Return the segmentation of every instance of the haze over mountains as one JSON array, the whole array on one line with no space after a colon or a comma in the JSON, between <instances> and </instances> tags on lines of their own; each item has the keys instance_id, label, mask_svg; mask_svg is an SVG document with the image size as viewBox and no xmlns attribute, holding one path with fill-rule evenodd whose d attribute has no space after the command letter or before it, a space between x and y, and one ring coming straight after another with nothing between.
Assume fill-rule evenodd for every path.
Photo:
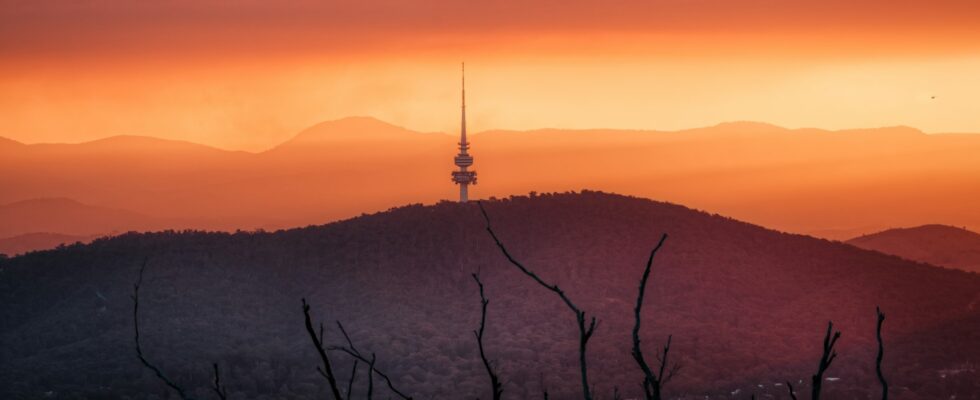
<instances>
[{"instance_id":1,"label":"haze over mountains","mask_svg":"<svg viewBox=\"0 0 980 400\"><path fill-rule=\"evenodd\" d=\"M146 355L196 396L207 399L211 362L219 362L230 398L324 398L327 384L316 372L317 357L304 333L300 297L310 300L316 318L327 323L327 343L343 341L329 324L342 319L360 348L377 354L380 367L404 390L418 398L451 399L485 397L488 389L472 333L479 323L479 296L469 273L480 271L489 297L487 352L499 365L507 399L536 398L545 387L554 399L578 398L575 319L559 300L508 265L488 235L476 205L445 202L430 206L410 206L330 224L277 232L131 234L0 261L0 380L0 398L42 398L48 390L54 398L168 398L169 391L137 361L132 343L132 285L143 258L150 260L140 294L141 325ZM618 386L625 398L637 397L641 376L630 358L630 328L638 280L649 251L663 232L671 235L655 261L644 311L643 342L651 352L673 333L672 358L683 365L679 375L665 387L669 399L786 398L786 379L805 392L817 360L827 319L843 332L838 358L827 373L826 399L868 398L878 393L874 369L874 306L879 305L886 311L884 368L894 400L967 398L978 391L980 355L980 276L906 261L840 243L783 233L667 203L593 192L512 198L485 202L497 233L516 257L545 279L559 283L573 300L601 321L589 346L590 373L604 399ZM346 382L351 361L337 354L336 368Z\"/></svg>"},{"instance_id":2,"label":"haze over mountains","mask_svg":"<svg viewBox=\"0 0 980 400\"><path fill-rule=\"evenodd\" d=\"M55 232L68 235L84 236L110 232L125 232L130 230L151 229L158 225L151 217L128 211L85 205L66 198L44 198L17 202L0 206L0 221L4 221L0 228L0 237L7 237L32 232Z\"/></svg>"},{"instance_id":3,"label":"haze over mountains","mask_svg":"<svg viewBox=\"0 0 980 400\"><path fill-rule=\"evenodd\" d=\"M471 136L480 184L471 190L476 197L502 196L516 193L575 190L586 187L670 201L731 216L776 229L841 240L895 226L909 226L936 223L980 228L980 156L980 134L927 134L905 127L845 131L791 130L758 123L727 123L711 127L674 132L595 130L484 131ZM350 118L314 125L289 141L262 153L233 152L185 142L124 135L80 144L22 144L7 140L0 141L0 204L47 198L62 198L90 206L137 214L125 229L200 228L226 230L301 226L349 217L402 204L453 198L456 191L449 178L457 137L451 134L414 132L370 118ZM93 233L90 224L68 218L61 221L70 225L49 233ZM24 218L65 212L66 204L53 204ZM6 236L49 231L41 224L8 231Z\"/></svg>"},{"instance_id":4,"label":"haze over mountains","mask_svg":"<svg viewBox=\"0 0 980 400\"><path fill-rule=\"evenodd\" d=\"M863 248L899 256L906 259L924 262L930 264L980 273L980 234L962 228L940 225L927 225L911 228L900 228L892 229L851 239L847 243Z\"/></svg>"}]
</instances>

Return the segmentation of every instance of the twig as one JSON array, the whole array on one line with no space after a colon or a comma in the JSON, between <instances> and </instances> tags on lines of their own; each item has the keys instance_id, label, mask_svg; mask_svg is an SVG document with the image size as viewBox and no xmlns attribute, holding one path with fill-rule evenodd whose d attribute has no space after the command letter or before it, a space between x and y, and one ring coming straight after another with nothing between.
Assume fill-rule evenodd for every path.
<instances>
[{"instance_id":1,"label":"twig","mask_svg":"<svg viewBox=\"0 0 980 400\"><path fill-rule=\"evenodd\" d=\"M513 257L499 239L491 228L490 219L481 202L478 201L478 205L486 223L486 229L490 235L509 262L516 267L522 272L540 285L558 295L561 299L571 310L575 314L579 331L579 357L584 398L586 400L592 400L593 396L588 379L586 353L587 343L592 336L596 327L597 322L595 317L591 317L590 322L586 324L586 313L580 309L569 299L561 288L556 284L548 284L533 272L528 269Z\"/></svg>"},{"instance_id":2,"label":"twig","mask_svg":"<svg viewBox=\"0 0 980 400\"><path fill-rule=\"evenodd\" d=\"M413 398L398 390L393 384L389 376L385 374L374 366L374 358L373 353L371 360L362 355L359 350L355 347L350 337L340 321L336 321L336 322L346 341L347 341L348 347L336 346L329 346L326 350L335 351L339 351L347 354L352 357L365 363L369 364L369 376L371 371L385 380L386 384L391 391L400 397L405 400L412 400Z\"/></svg>"},{"instance_id":3,"label":"twig","mask_svg":"<svg viewBox=\"0 0 980 400\"><path fill-rule=\"evenodd\" d=\"M788 388L789 394L792 400L798 400L798 399L795 393L794 389L792 385L789 381L786 381L786 384Z\"/></svg>"},{"instance_id":4,"label":"twig","mask_svg":"<svg viewBox=\"0 0 980 400\"><path fill-rule=\"evenodd\" d=\"M221 385L220 381L220 377L219 368L217 363L213 363L213 369L214 375L212 383L212 388L221 400L227 400L227 390Z\"/></svg>"},{"instance_id":5,"label":"twig","mask_svg":"<svg viewBox=\"0 0 980 400\"><path fill-rule=\"evenodd\" d=\"M643 386L646 400L660 400L662 387L670 377L664 377L664 373L667 363L667 356L669 352L671 336L668 336L667 344L664 348L662 357L657 357L660 361L659 374L654 374L644 358L641 347L641 341L639 335L641 323L641 312L646 288L654 258L668 236L664 233L657 244L651 252L643 274L640 281L639 292L637 298L637 302L634 310L635 322L632 332L633 343L632 354L634 359L637 363L644 374ZM672 371L669 375L673 375Z\"/></svg>"},{"instance_id":6,"label":"twig","mask_svg":"<svg viewBox=\"0 0 980 400\"><path fill-rule=\"evenodd\" d=\"M484 286L481 281L478 274L476 273L471 275L478 285L481 301L481 318L479 330L473 331L477 340L481 359L490 379L492 391L492 398L495 400L500 400L502 395L502 385L497 374L494 370L492 363L486 356L483 341L487 315L487 311L489 300L485 297Z\"/></svg>"},{"instance_id":7,"label":"twig","mask_svg":"<svg viewBox=\"0 0 980 400\"><path fill-rule=\"evenodd\" d=\"M318 366L317 370L321 375L325 377L329 384L330 388L335 400L344 400L338 387L336 379L333 373L330 361L321 341L323 329L321 323L320 328L320 336L318 337L317 333L314 329L310 315L310 306L303 297L302 302L302 308L304 315L306 329L322 361L323 367Z\"/></svg>"},{"instance_id":8,"label":"twig","mask_svg":"<svg viewBox=\"0 0 980 400\"><path fill-rule=\"evenodd\" d=\"M368 376L368 383L367 400L371 400L373 395L373 374L369 373ZM374 353L372 353L370 362L369 363L369 371L374 370L375 360L376 362L376 357Z\"/></svg>"},{"instance_id":9,"label":"twig","mask_svg":"<svg viewBox=\"0 0 980 400\"><path fill-rule=\"evenodd\" d=\"M359 360L355 359L353 365L352 371L349 379L347 389L347 394L348 398L353 398L352 394L353 386L356 377L358 365Z\"/></svg>"},{"instance_id":10,"label":"twig","mask_svg":"<svg viewBox=\"0 0 980 400\"><path fill-rule=\"evenodd\" d=\"M833 328L833 322L829 321L825 337L823 343L823 353L818 366L818 370L816 374L812 376L812 391L811 400L819 400L821 392L823 377L824 373L836 358L837 354L834 347L842 332L837 331L832 334Z\"/></svg>"},{"instance_id":11,"label":"twig","mask_svg":"<svg viewBox=\"0 0 980 400\"><path fill-rule=\"evenodd\" d=\"M670 381L681 368L682 364L676 363L671 366L669 370L665 369L668 364L668 357L672 340L672 335L668 335L668 338L664 346L661 354L657 358L659 365L659 374L661 387Z\"/></svg>"},{"instance_id":12,"label":"twig","mask_svg":"<svg viewBox=\"0 0 980 400\"><path fill-rule=\"evenodd\" d=\"M887 400L888 396L888 384L882 372L882 363L884 350L882 336L882 326L885 319L885 314L881 311L879 307L876 307L877 323L876 335L878 344L878 351L876 359L876 371L879 382L880 381L882 388L882 400Z\"/></svg>"},{"instance_id":13,"label":"twig","mask_svg":"<svg viewBox=\"0 0 980 400\"><path fill-rule=\"evenodd\" d=\"M154 372L157 378L163 382L177 393L180 398L186 400L191 399L186 394L183 389L166 376L160 369L150 363L145 357L141 347L138 315L139 307L139 290L142 282L143 276L148 261L145 257L140 268L137 280L134 286L134 291L132 296L133 305L134 336L137 355L142 364L147 368Z\"/></svg>"}]
</instances>

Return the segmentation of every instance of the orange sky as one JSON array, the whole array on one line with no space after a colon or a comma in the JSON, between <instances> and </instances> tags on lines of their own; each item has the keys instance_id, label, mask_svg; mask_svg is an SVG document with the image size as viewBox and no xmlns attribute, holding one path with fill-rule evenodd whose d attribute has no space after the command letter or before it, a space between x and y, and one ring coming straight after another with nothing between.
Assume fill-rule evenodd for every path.
<instances>
[{"instance_id":1,"label":"orange sky","mask_svg":"<svg viewBox=\"0 0 980 400\"><path fill-rule=\"evenodd\" d=\"M221 1L0 1L0 135L24 142L81 141L121 134L137 134L190 140L233 149L262 150L317 122L352 115L370 115L417 130L454 131L458 123L458 61L468 61L471 128L477 130L496 128L585 127L677 129L734 120L759 120L790 127L840 128L911 124L928 132L980 131L980 76L980 2L961 0L925 1L658 0L607 2L595 0L573 1L358 1L229 2Z\"/></svg>"}]
</instances>

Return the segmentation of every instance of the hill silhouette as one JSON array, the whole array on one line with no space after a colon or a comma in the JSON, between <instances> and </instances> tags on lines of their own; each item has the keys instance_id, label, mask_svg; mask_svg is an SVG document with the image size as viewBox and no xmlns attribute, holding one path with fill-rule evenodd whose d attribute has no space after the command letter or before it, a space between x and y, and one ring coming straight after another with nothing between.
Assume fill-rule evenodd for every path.
<instances>
[{"instance_id":1,"label":"hill silhouette","mask_svg":"<svg viewBox=\"0 0 980 400\"><path fill-rule=\"evenodd\" d=\"M39 249L50 249L65 244L70 244L78 242L87 242L99 236L97 235L71 235L52 233L39 232L37 233L28 233L6 238L0 238L0 254L4 254L10 256L22 254L31 251L35 251Z\"/></svg>"},{"instance_id":2,"label":"hill silhouette","mask_svg":"<svg viewBox=\"0 0 980 400\"><path fill-rule=\"evenodd\" d=\"M62 244L67 244L130 231L138 231L172 229L216 229L233 230L243 221L236 219L223 219L206 217L186 218L175 217L169 218L156 217L123 209L95 206L67 198L38 198L0 205L0 253L12 255L30 251L49 249Z\"/></svg>"},{"instance_id":3,"label":"hill silhouette","mask_svg":"<svg viewBox=\"0 0 980 400\"><path fill-rule=\"evenodd\" d=\"M289 149L306 149L308 145L349 144L372 144L376 146L378 141L388 143L392 141L407 142L412 142L416 140L433 140L444 141L448 139L446 134L438 133L421 133L413 131L369 117L350 117L337 120L322 122L304 130L291 139L266 152L282 151Z\"/></svg>"},{"instance_id":4,"label":"hill silhouette","mask_svg":"<svg viewBox=\"0 0 980 400\"><path fill-rule=\"evenodd\" d=\"M158 228L153 218L129 211L88 205L66 198L41 198L0 205L0 218L3 222L0 226L0 238L22 235L26 232L33 233L53 232L74 236L88 236L101 233L114 232L124 232L130 230Z\"/></svg>"},{"instance_id":5,"label":"hill silhouette","mask_svg":"<svg viewBox=\"0 0 980 400\"><path fill-rule=\"evenodd\" d=\"M476 205L444 202L429 206L412 205L325 225L274 232L165 232L125 235L9 259L0 266L0 382L0 398L36 398L48 391L65 398L169 398L166 388L139 365L133 350L131 289L141 261L149 259L141 294L141 329L146 355L198 396L207 396L210 362L219 362L230 398L310 398L327 396L326 384L313 368L319 363L304 330L299 298L310 300L317 321L342 320L359 347L378 354L378 365L405 391L425 399L486 397L487 386L472 333L479 323L479 296L470 274L480 270L489 302L485 343L489 358L497 360L507 399L537 397L545 386L554 399L578 398L575 319L560 301L512 268L489 238ZM775 231L672 204L596 192L518 197L484 203L499 236L516 257L549 281L558 282L578 305L601 320L589 348L590 374L605 399L617 387L628 398L638 396L641 376L629 356L633 301L648 252L664 232L671 235L655 262L644 309L643 341L651 350L673 333L672 355L684 368L665 389L669 398L746 398L750 395L786 397L781 381L792 380L801 391L814 370L827 320L843 331L838 359L830 369L824 389L827 398L863 398L877 392L873 360L876 304L887 312L885 367L894 399L964 399L980 390L976 367L980 358L980 276L924 265L838 243ZM346 379L351 361L336 354L337 371ZM328 328L326 342L339 344L343 339Z\"/></svg>"},{"instance_id":6,"label":"hill silhouette","mask_svg":"<svg viewBox=\"0 0 980 400\"><path fill-rule=\"evenodd\" d=\"M895 226L913 226L937 221L958 226L980 227L973 199L980 198L980 158L980 134L925 134L908 127L834 131L811 129L787 129L767 124L741 122L673 132L609 130L580 130L488 131L472 134L473 150L481 180L473 196L488 197L535 191L558 192L586 187L664 200L718 212L775 229L841 240ZM455 187L448 182L457 135L415 132L364 116L317 124L271 150L259 153L232 152L185 142L126 136L79 144L0 145L0 204L45 197L62 197L107 208L124 209L154 217L180 221L162 227L224 230L291 227L347 218L412 202L431 202L454 197ZM40 231L34 228L17 234Z\"/></svg>"},{"instance_id":7,"label":"hill silhouette","mask_svg":"<svg viewBox=\"0 0 980 400\"><path fill-rule=\"evenodd\" d=\"M961 228L950 226L934 224L910 228L902 228L892 229L851 239L847 243L863 248L897 256L907 259L951 268L955 268L980 273L980 234Z\"/></svg>"},{"instance_id":8,"label":"hill silhouette","mask_svg":"<svg viewBox=\"0 0 980 400\"><path fill-rule=\"evenodd\" d=\"M21 143L13 140L1 137L0 138L0 149L9 149L16 148L24 146L25 145Z\"/></svg>"}]
</instances>

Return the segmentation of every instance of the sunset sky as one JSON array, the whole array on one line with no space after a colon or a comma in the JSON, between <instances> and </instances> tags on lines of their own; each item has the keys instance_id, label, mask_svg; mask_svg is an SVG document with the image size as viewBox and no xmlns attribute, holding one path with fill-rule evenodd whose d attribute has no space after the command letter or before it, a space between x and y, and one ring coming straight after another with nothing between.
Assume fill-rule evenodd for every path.
<instances>
[{"instance_id":1,"label":"sunset sky","mask_svg":"<svg viewBox=\"0 0 980 400\"><path fill-rule=\"evenodd\" d=\"M63 1L0 0L0 136L24 142L77 142L126 133L188 140L230 149L264 150L321 121L355 115L373 116L415 130L453 132L458 126L459 61L467 61L470 129L595 128L680 129L740 120L762 121L789 127L845 128L908 125L930 132L980 132L980 3L974 0L831 0L827 1L767 0L487 1L300 1L284 2L189 0L145 2L97 0Z\"/></svg>"}]
</instances>

